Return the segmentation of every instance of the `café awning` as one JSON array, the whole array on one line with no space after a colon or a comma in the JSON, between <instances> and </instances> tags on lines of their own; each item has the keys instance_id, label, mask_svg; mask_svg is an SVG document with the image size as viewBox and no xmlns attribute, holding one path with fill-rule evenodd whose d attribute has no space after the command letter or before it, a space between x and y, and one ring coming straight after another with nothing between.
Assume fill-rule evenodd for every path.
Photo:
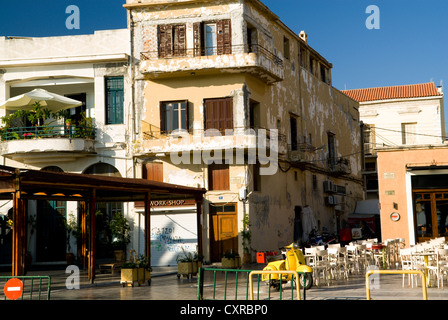
<instances>
[{"instance_id":1,"label":"caf\u00e9 awning","mask_svg":"<svg viewBox=\"0 0 448 320\"><path fill-rule=\"evenodd\" d=\"M194 199L197 206L198 236L199 252L202 252L202 227L201 223L202 205L202 199L206 189L189 187L142 179L126 178L97 175L51 172L0 166L0 200L13 200L13 276L23 275L25 271L26 235L26 215L24 201L29 200L46 200L79 201L85 203L82 214L83 244L83 252L87 252L88 259L89 277L92 283L95 276L95 214L97 202L130 202L143 201L145 205L145 230L150 230L150 202L155 200ZM150 233L145 231L145 256L150 257ZM91 231L88 235L87 230Z\"/></svg>"}]
</instances>

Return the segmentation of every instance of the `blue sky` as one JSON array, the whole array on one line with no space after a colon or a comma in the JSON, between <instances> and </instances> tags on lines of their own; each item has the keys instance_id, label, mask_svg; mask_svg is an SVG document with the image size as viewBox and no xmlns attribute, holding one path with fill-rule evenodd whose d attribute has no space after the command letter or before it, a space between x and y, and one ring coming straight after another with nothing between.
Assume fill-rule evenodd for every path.
<instances>
[{"instance_id":1,"label":"blue sky","mask_svg":"<svg viewBox=\"0 0 448 320\"><path fill-rule=\"evenodd\" d=\"M448 1L444 0L268 0L261 0L287 25L297 33L304 29L308 34L309 44L333 64L333 85L339 89L346 89L419 83L433 81L439 86L441 79L448 83L448 65L445 58L448 51L448 42L445 36L448 30ZM87 34L96 30L126 28L126 11L123 7L125 0L23 0L19 2L5 0L0 6L0 35L11 36L45 36ZM64 12L69 5L77 5L80 10L80 30L69 30L64 26L69 15ZM365 23L370 14L365 13L368 5L376 5L380 10L380 30L370 30L366 28Z\"/></svg>"}]
</instances>

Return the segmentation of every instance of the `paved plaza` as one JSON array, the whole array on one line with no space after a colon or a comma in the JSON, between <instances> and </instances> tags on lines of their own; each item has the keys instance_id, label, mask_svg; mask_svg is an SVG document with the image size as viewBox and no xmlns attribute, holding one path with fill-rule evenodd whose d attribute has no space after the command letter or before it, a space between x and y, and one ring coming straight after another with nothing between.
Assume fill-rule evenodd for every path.
<instances>
[{"instance_id":1,"label":"paved plaza","mask_svg":"<svg viewBox=\"0 0 448 320\"><path fill-rule=\"evenodd\" d=\"M94 284L89 284L86 272L81 271L80 282L80 289L67 289L66 282L69 276L64 270L40 271L32 271L27 275L51 275L51 300L191 300L198 300L198 277L177 277L177 267L161 267L153 269L150 287L146 282L140 286L136 283L133 287L129 286L123 287L120 283L120 273L98 273ZM331 281L329 285L314 286L306 292L305 300L366 300L366 283L364 275L350 275L349 279ZM205 273L204 289L203 294L204 300L237 300L246 301L249 295L247 288L247 276L239 274L238 285L235 290L235 274L230 272L226 275L221 271L216 272L216 277L210 270ZM403 287L402 280L402 275L379 275L371 284L371 300L423 300L423 291L419 280L413 287L408 284L407 275ZM254 275L254 295L256 300L280 300L280 293L274 289L270 289L262 281L259 286ZM448 287L446 283L444 288L433 287L427 288L428 300L448 300ZM291 290L291 285L288 283L283 285L281 300L291 300L291 294L297 300L296 289ZM263 265L254 264L244 270L259 270ZM227 276L227 286L223 283ZM303 291L301 290L301 299Z\"/></svg>"}]
</instances>

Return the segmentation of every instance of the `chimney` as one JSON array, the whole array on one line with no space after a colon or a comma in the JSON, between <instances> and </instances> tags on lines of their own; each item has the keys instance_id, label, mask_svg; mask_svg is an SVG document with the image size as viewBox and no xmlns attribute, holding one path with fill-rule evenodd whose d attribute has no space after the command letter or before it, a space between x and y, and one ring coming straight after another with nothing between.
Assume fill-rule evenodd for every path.
<instances>
[{"instance_id":1,"label":"chimney","mask_svg":"<svg viewBox=\"0 0 448 320\"><path fill-rule=\"evenodd\" d=\"M299 33L299 37L303 40L304 40L305 43L307 43L307 37L308 37L305 31L303 30Z\"/></svg>"}]
</instances>

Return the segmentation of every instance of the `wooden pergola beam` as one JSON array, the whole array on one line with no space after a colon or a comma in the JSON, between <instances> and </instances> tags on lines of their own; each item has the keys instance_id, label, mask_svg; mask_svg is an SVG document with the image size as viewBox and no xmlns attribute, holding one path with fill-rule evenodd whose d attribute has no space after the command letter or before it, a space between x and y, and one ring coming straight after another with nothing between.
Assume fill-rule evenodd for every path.
<instances>
[{"instance_id":1,"label":"wooden pergola beam","mask_svg":"<svg viewBox=\"0 0 448 320\"><path fill-rule=\"evenodd\" d=\"M96 265L95 261L96 255L96 218L95 214L96 210L96 189L91 189L90 196L88 208L89 231L88 236L89 236L88 257L88 278L90 283L94 283Z\"/></svg>"},{"instance_id":2,"label":"wooden pergola beam","mask_svg":"<svg viewBox=\"0 0 448 320\"><path fill-rule=\"evenodd\" d=\"M95 248L96 234L96 203L106 201L133 202L145 199L145 257L149 258L151 254L150 236L151 228L150 218L151 200L180 198L194 198L196 202L197 212L199 251L202 255L202 200L206 190L192 187L188 187L141 179L135 179L77 174L46 172L33 170L12 168L0 165L0 200L13 199L13 229L12 276L25 275L26 238L26 201L33 199L69 201L77 201L81 203L82 251L83 266L87 265L89 282L93 283L95 279L96 255Z\"/></svg>"}]
</instances>

